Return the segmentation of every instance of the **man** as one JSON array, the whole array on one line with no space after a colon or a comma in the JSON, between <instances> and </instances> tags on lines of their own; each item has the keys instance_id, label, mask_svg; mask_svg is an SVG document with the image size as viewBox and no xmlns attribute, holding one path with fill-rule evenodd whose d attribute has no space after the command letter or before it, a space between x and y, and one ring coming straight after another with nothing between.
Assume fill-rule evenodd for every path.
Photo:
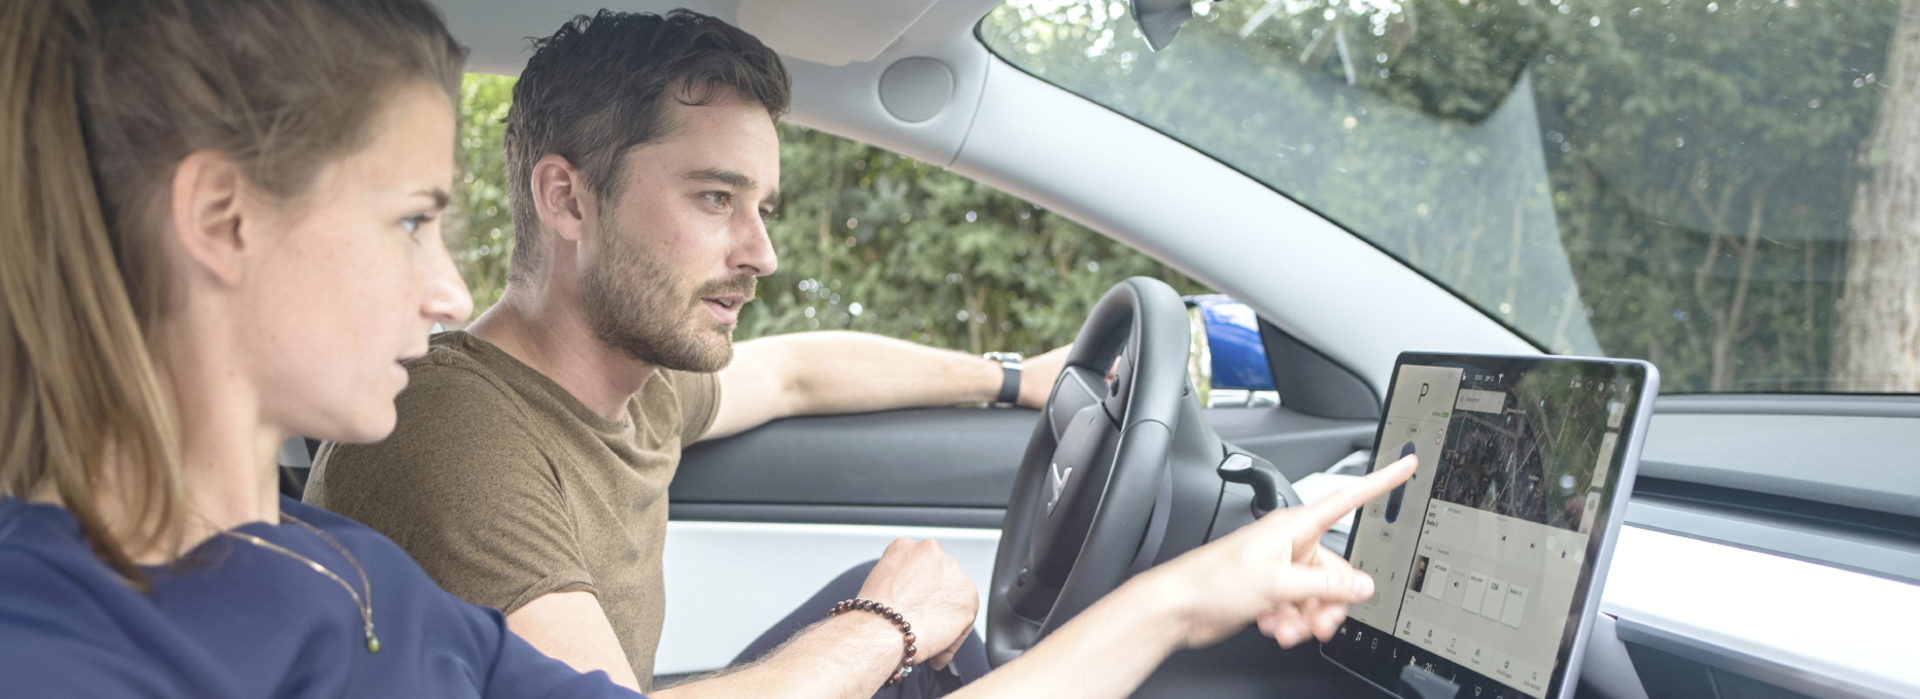
<instances>
[{"instance_id":1,"label":"man","mask_svg":"<svg viewBox=\"0 0 1920 699\"><path fill-rule=\"evenodd\" d=\"M1016 388L1021 405L1041 405L1065 355L1051 352L1016 373L986 359L858 333L810 333L732 344L737 314L777 263L763 220L778 203L778 146L774 121L788 106L789 78L776 55L746 32L684 10L663 17L605 12L577 19L538 45L516 88L505 137L516 244L508 290L469 330L437 336L431 354L408 364L412 385L399 399L399 427L382 445L323 447L307 492L309 501L368 523L405 547L444 588L471 601L505 611L510 628L550 655L637 688L648 688L664 610L661 573L667 487L685 443L737 433L782 416L1003 400ZM976 591L937 543L900 540L890 546L873 569L841 580L844 593L892 605L912 627L914 641L877 613L846 613L809 628L749 667L661 694L759 695L777 689L813 696L863 696L903 667L903 644L918 643L918 659L940 669L960 651L977 610ZM902 689L932 692L936 674L922 667ZM796 613L795 628L820 617L836 599ZM977 639L964 659L985 672ZM761 652L786 638L779 635L755 645Z\"/></svg>"}]
</instances>

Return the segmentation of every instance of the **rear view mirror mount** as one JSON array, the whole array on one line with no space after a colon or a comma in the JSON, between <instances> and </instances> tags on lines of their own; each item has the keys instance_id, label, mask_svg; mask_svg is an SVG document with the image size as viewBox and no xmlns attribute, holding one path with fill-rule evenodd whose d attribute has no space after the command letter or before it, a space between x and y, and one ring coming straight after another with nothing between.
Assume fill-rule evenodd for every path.
<instances>
[{"instance_id":1,"label":"rear view mirror mount","mask_svg":"<svg viewBox=\"0 0 1920 699\"><path fill-rule=\"evenodd\" d=\"M1129 0L1130 11L1152 51L1161 51L1170 44L1180 27L1193 17L1192 0Z\"/></svg>"}]
</instances>

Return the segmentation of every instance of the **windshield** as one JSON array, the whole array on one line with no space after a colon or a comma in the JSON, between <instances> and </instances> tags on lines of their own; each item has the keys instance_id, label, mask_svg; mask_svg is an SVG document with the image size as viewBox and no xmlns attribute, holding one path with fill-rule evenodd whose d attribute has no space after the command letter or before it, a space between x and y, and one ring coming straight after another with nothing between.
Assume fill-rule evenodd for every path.
<instances>
[{"instance_id":1,"label":"windshield","mask_svg":"<svg viewBox=\"0 0 1920 699\"><path fill-rule=\"evenodd\" d=\"M1243 0L1200 2L1169 48L1151 53L1122 4L1019 0L992 11L977 30L990 49L1013 65L1179 139L1328 217L1444 286L1549 352L1646 358L1661 367L1664 392L1917 392L1920 388L1920 107L1900 100L1920 74L1920 8L1902 23L1899 4L1880 0Z\"/></svg>"}]
</instances>

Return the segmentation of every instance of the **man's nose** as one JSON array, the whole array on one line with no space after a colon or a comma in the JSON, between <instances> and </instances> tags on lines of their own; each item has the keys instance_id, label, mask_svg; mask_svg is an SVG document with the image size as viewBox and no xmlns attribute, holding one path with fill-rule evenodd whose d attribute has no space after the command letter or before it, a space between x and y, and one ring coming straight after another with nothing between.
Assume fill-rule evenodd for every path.
<instances>
[{"instance_id":1,"label":"man's nose","mask_svg":"<svg viewBox=\"0 0 1920 699\"><path fill-rule=\"evenodd\" d=\"M729 261L731 269L757 276L771 275L777 268L777 255L771 242L765 219L756 212L748 215L745 225L740 228L737 241Z\"/></svg>"}]
</instances>

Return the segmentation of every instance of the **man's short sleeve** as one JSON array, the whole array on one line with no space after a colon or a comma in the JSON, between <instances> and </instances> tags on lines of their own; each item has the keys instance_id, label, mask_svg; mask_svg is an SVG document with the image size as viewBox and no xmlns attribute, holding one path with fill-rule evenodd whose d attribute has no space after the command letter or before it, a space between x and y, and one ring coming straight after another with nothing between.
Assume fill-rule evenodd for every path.
<instances>
[{"instance_id":1,"label":"man's short sleeve","mask_svg":"<svg viewBox=\"0 0 1920 699\"><path fill-rule=\"evenodd\" d=\"M717 373L698 373L673 371L672 376L683 419L681 441L682 445L691 445L707 433L716 419L720 400L720 381Z\"/></svg>"},{"instance_id":2,"label":"man's short sleeve","mask_svg":"<svg viewBox=\"0 0 1920 699\"><path fill-rule=\"evenodd\" d=\"M385 534L413 556L440 586L463 599L510 613L544 594L595 589L557 473L526 425L531 422L518 405L486 377L456 367L427 366L414 369L411 386L397 399L399 422L390 438L373 445L326 444L319 453L307 491L307 502L359 521Z\"/></svg>"}]
</instances>

